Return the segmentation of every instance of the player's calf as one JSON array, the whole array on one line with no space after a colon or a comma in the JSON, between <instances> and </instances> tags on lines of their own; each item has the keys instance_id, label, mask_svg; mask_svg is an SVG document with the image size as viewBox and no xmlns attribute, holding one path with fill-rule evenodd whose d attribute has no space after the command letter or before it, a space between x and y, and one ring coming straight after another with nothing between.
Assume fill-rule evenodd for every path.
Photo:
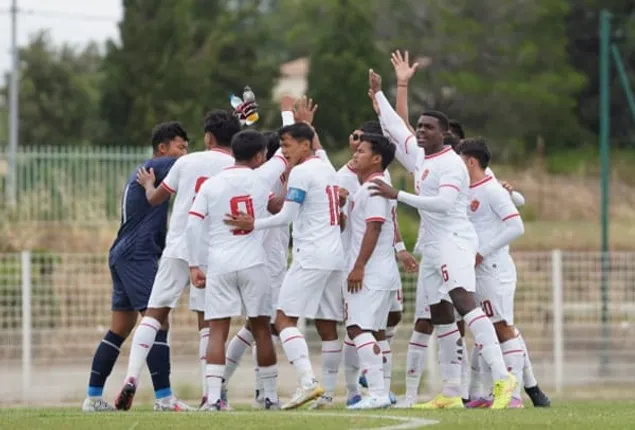
<instances>
[{"instance_id":1,"label":"player's calf","mask_svg":"<svg viewBox=\"0 0 635 430\"><path fill-rule=\"evenodd\" d=\"M257 363L259 370L259 377L263 385L265 409L278 409L277 381L278 373L276 356L271 334L270 325L270 319L267 315L258 317L249 319L251 324L254 339L257 345Z\"/></svg>"}]
</instances>

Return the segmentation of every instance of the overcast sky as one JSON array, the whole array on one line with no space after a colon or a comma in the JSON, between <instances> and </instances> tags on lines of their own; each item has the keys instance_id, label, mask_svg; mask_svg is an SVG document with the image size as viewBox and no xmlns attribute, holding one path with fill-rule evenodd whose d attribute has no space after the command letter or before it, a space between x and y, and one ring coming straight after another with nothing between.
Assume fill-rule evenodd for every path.
<instances>
[{"instance_id":1,"label":"overcast sky","mask_svg":"<svg viewBox=\"0 0 635 430\"><path fill-rule=\"evenodd\" d=\"M48 29L55 44L67 42L81 46L92 40L103 42L110 38L118 40L118 29L117 24L123 14L122 0L17 0L18 6L22 11L18 16L18 46L23 46L29 42L29 36L41 29ZM0 0L0 71L4 72L9 70L11 66L10 48L11 44L11 18L9 11L11 4L11 0Z\"/></svg>"}]
</instances>

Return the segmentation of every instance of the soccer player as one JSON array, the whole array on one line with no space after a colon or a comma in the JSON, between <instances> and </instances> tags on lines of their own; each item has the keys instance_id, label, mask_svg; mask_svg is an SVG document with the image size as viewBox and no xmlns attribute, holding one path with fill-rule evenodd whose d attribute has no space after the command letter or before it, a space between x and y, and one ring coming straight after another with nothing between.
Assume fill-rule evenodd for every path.
<instances>
[{"instance_id":1,"label":"soccer player","mask_svg":"<svg viewBox=\"0 0 635 430\"><path fill-rule=\"evenodd\" d=\"M274 159L263 165L266 158L267 140L264 135L256 131L246 130L234 136L232 140L232 148L236 161L235 165L224 170L204 185L194 201L187 226L187 242L190 255L200 255L200 238L203 233L203 219L209 219L208 229L209 241L207 280L199 267L202 261L190 260L190 271L193 284L198 288L205 287L205 320L209 321L210 337L207 352L207 401L202 410L227 410L228 406L221 398L222 383L227 377L225 365L225 346L232 316L239 316L244 308L257 346L257 362L264 389L265 409L279 409L276 388L277 372L276 359L269 326L271 310L271 290L265 265L266 261L261 231L231 230L224 222L225 215L236 216L240 213L261 217L265 215L269 193L286 168L286 159L282 163Z\"/></svg>"},{"instance_id":2,"label":"soccer player","mask_svg":"<svg viewBox=\"0 0 635 430\"><path fill-rule=\"evenodd\" d=\"M457 149L464 160L470 174L469 217L474 226L479 238L479 250L476 256L476 277L477 299L486 314L494 324L507 367L514 373L519 381L523 377L524 357L528 353L521 340L519 331L514 327L514 295L516 284L516 269L509 251L509 244L524 233L524 227L520 215L510 199L506 190L491 176L486 173L491 156L485 140L481 138L464 139ZM487 407L490 402L481 395L465 406L472 407ZM510 407L521 408L520 385L514 391ZM472 362L478 362L478 349L474 347ZM536 383L535 389L540 390Z\"/></svg>"},{"instance_id":3,"label":"soccer player","mask_svg":"<svg viewBox=\"0 0 635 430\"><path fill-rule=\"evenodd\" d=\"M343 352L344 368L347 390L347 405L352 405L362 400L358 386L359 362L355 345L350 338L346 337L344 341ZM391 354L390 345L396 332L396 328L401 320L403 308L403 299L401 287L401 281L399 277L399 287L390 311L385 335L388 343L388 348L383 348L381 352L385 352L387 357L386 361L387 365L391 364ZM345 189L351 197L358 191L361 186L359 178L352 159L337 171L339 190ZM399 260L407 272L416 272L418 268L418 263L408 252L405 248L398 226L396 209L393 213L395 251ZM349 137L349 146L354 154L361 143L360 136L364 133L384 135L379 121L367 121L358 130L354 130ZM347 259L352 257L349 251L351 230L350 223L346 222L342 233L342 244ZM359 377L359 384L366 388L368 387L366 378L362 373ZM391 376L391 366L385 374L386 384L390 386ZM386 169L383 176L390 182L390 172Z\"/></svg>"},{"instance_id":4,"label":"soccer player","mask_svg":"<svg viewBox=\"0 0 635 430\"><path fill-rule=\"evenodd\" d=\"M121 211L121 224L116 238L109 252L109 265L113 282L112 305L112 316L110 328L98 346L93 359L87 395L81 410L89 412L111 411L115 409L103 399L103 389L119 355L121 346L135 326L138 313L145 313L157 268L157 263L165 244L168 209L168 203L154 207L147 202L143 188L137 182L137 170L141 167L153 171L158 182L164 179L177 158L187 153L189 139L183 127L175 121L156 125L152 132L153 157L138 166L128 179L124 188ZM166 326L162 326L158 334L160 342L150 349L147 360L156 394L155 410L180 410L186 406L171 396L169 377L170 361Z\"/></svg>"},{"instance_id":5,"label":"soccer player","mask_svg":"<svg viewBox=\"0 0 635 430\"><path fill-rule=\"evenodd\" d=\"M285 354L297 371L301 385L291 400L283 405L281 409L293 409L321 396L325 391L334 392L341 353L341 345L338 340L337 323L343 321L342 288L345 261L340 238L339 194L335 171L332 166L315 155L314 144L316 133L307 123L298 123L281 128L281 146L284 155L294 167L289 174L287 197L281 211L272 217L258 219L244 214L227 222L240 229L262 229L285 226L293 222L293 261L281 286L275 323ZM322 340L324 389L318 384L310 361L307 343L297 327L297 320L301 317L314 319L317 331Z\"/></svg>"},{"instance_id":6,"label":"soccer player","mask_svg":"<svg viewBox=\"0 0 635 430\"><path fill-rule=\"evenodd\" d=\"M395 230L393 219L394 202L378 196L372 197L369 190L370 180L374 178L380 178L385 181L384 172L394 157L395 148L383 135L373 134L362 134L360 138L361 142L354 155L353 162L362 186L350 197L350 208L348 220L351 233L349 272L346 289L344 293L346 326L348 336L355 344L361 366L368 382L369 396L354 404L348 406L349 409L375 409L390 406L389 388L384 383L385 374L384 367L390 364L390 357L386 357L382 352L390 350L385 334L390 307L397 298L400 282L400 275L395 259L393 245Z\"/></svg>"},{"instance_id":7,"label":"soccer player","mask_svg":"<svg viewBox=\"0 0 635 430\"><path fill-rule=\"evenodd\" d=\"M430 318L435 327L439 344L440 361L446 364L441 367L444 384L443 392L431 401L419 407L424 408L462 408L463 404L460 393L462 349L462 341L454 318L454 307L459 312L474 336L475 342L482 346L481 354L491 368L494 381L492 409L502 409L508 406L517 383L516 379L506 368L493 325L474 300L475 285L474 264L477 242L476 234L467 216L469 177L464 163L451 147L444 147L443 139L448 127L448 120L442 113L434 111L424 112L419 119L415 137L389 103L381 90L381 78L371 70L369 74L370 88L378 102L381 117L391 137L411 160L418 180L417 195L396 190L384 182L375 180L373 187L375 192L387 198L396 199L418 209L425 228L421 235L422 257L417 295L417 302L425 301L430 307ZM418 309L416 318L423 318L422 312Z\"/></svg>"},{"instance_id":8,"label":"soccer player","mask_svg":"<svg viewBox=\"0 0 635 430\"><path fill-rule=\"evenodd\" d=\"M149 349L156 340L157 332L160 326L167 323L169 313L176 305L184 288L190 284L188 257L197 258L197 256L189 256L184 235L189 210L196 195L202 185L207 179L235 163L230 148L231 138L241 130L239 120L229 112L222 110L216 110L209 113L204 120L204 128L206 136L213 146L211 150L193 153L180 158L157 188L145 177L141 177L148 201L154 205L166 202L172 194L176 194L168 231L166 247L161 257L156 278L153 285L146 314L134 334L128 365L128 369L124 385L116 401L115 407L126 410L130 408L138 383L141 367L147 356ZM204 295L196 289L191 289L190 295L194 295L195 309L203 309ZM205 326L199 310L199 331Z\"/></svg>"}]
</instances>

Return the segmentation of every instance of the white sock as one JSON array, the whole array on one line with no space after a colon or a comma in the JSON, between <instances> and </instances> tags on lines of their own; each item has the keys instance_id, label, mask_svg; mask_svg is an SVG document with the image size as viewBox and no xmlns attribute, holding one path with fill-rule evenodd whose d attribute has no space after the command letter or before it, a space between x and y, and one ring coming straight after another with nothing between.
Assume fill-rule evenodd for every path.
<instances>
[{"instance_id":1,"label":"white sock","mask_svg":"<svg viewBox=\"0 0 635 430\"><path fill-rule=\"evenodd\" d=\"M479 306L465 315L464 318L466 325L471 331L475 342L482 346L481 351L481 355L491 369L494 380L506 379L508 376L508 372L504 362L500 347L493 324L483 312Z\"/></svg>"},{"instance_id":2,"label":"white sock","mask_svg":"<svg viewBox=\"0 0 635 430\"><path fill-rule=\"evenodd\" d=\"M277 384L278 370L277 365L270 366L260 367L259 374L260 372L260 379L262 382L264 393L263 395L265 399L268 398L271 402L275 403L278 401L277 390Z\"/></svg>"},{"instance_id":3,"label":"white sock","mask_svg":"<svg viewBox=\"0 0 635 430\"><path fill-rule=\"evenodd\" d=\"M213 405L220 399L221 395L221 389L223 382L223 377L225 370L225 365L207 364L206 369L206 375L207 391L208 395L207 400L207 404Z\"/></svg>"},{"instance_id":4,"label":"white sock","mask_svg":"<svg viewBox=\"0 0 635 430\"><path fill-rule=\"evenodd\" d=\"M500 345L505 363L510 372L516 377L518 381L522 381L524 362L524 352L518 338L514 338L505 342ZM520 399L520 394L521 384L518 383L513 393L513 397Z\"/></svg>"},{"instance_id":5,"label":"white sock","mask_svg":"<svg viewBox=\"0 0 635 430\"><path fill-rule=\"evenodd\" d=\"M252 347L252 355L254 368L255 384L255 388L259 396L263 396L264 394L263 392L264 388L261 375L260 374L260 369L258 365L257 354L257 345L254 343Z\"/></svg>"},{"instance_id":6,"label":"white sock","mask_svg":"<svg viewBox=\"0 0 635 430\"><path fill-rule=\"evenodd\" d=\"M528 351L526 344L522 335L518 329L515 329L517 337L524 352L524 360L523 377L524 387L529 388L539 385L534 374L533 368ZM520 386L520 379L519 384Z\"/></svg>"},{"instance_id":7,"label":"white sock","mask_svg":"<svg viewBox=\"0 0 635 430\"><path fill-rule=\"evenodd\" d=\"M382 352L383 370L384 384L385 394L388 395L390 394L391 381L392 367L392 353L390 345L388 340L383 340L378 342L380 348Z\"/></svg>"},{"instance_id":8,"label":"white sock","mask_svg":"<svg viewBox=\"0 0 635 430\"><path fill-rule=\"evenodd\" d=\"M309 388L314 385L316 380L309 356L308 346L304 337L296 327L291 327L283 330L280 334L280 338L283 348L288 359L294 366L298 375L300 382L302 388Z\"/></svg>"},{"instance_id":9,"label":"white sock","mask_svg":"<svg viewBox=\"0 0 635 430\"><path fill-rule=\"evenodd\" d=\"M469 399L474 400L480 398L485 397L485 394L483 390L483 378L484 370L481 366L482 358L480 354L480 349L478 344L474 343L472 350L471 364L470 368L471 370L471 374L469 388Z\"/></svg>"},{"instance_id":10,"label":"white sock","mask_svg":"<svg viewBox=\"0 0 635 430\"><path fill-rule=\"evenodd\" d=\"M355 345L355 344L347 334L344 341L343 350L344 371L347 393L347 398L351 398L356 395L359 395L358 379L359 369L359 359Z\"/></svg>"},{"instance_id":11,"label":"white sock","mask_svg":"<svg viewBox=\"0 0 635 430\"><path fill-rule=\"evenodd\" d=\"M146 363L146 360L150 350L152 347L158 330L160 329L161 325L157 320L151 317L144 316L139 326L135 331L132 341L128 365L126 380L133 377L138 385L139 381L139 377L142 369Z\"/></svg>"},{"instance_id":12,"label":"white sock","mask_svg":"<svg viewBox=\"0 0 635 430\"><path fill-rule=\"evenodd\" d=\"M338 339L333 341L322 341L322 384L325 391L324 396L332 398L334 397L337 380L338 371L342 358L342 345Z\"/></svg>"},{"instance_id":13,"label":"white sock","mask_svg":"<svg viewBox=\"0 0 635 430\"><path fill-rule=\"evenodd\" d=\"M356 337L354 340L357 350L362 371L365 374L368 384L369 395L380 397L385 396L383 369L383 358L380 347L372 334L365 332Z\"/></svg>"},{"instance_id":14,"label":"white sock","mask_svg":"<svg viewBox=\"0 0 635 430\"><path fill-rule=\"evenodd\" d=\"M389 345L391 345L396 334L397 328L397 326L386 327L385 333L386 341L387 341Z\"/></svg>"},{"instance_id":15,"label":"white sock","mask_svg":"<svg viewBox=\"0 0 635 430\"><path fill-rule=\"evenodd\" d=\"M463 353L461 369L461 397L464 399L469 399L470 387L470 376L471 371L470 364L470 355L468 351L467 345L464 338L462 338L463 348Z\"/></svg>"},{"instance_id":16,"label":"white sock","mask_svg":"<svg viewBox=\"0 0 635 430\"><path fill-rule=\"evenodd\" d=\"M246 350L253 344L253 337L250 331L243 327L242 327L229 343L226 350L226 365L225 370L224 383L226 386L238 367Z\"/></svg>"},{"instance_id":17,"label":"white sock","mask_svg":"<svg viewBox=\"0 0 635 430\"><path fill-rule=\"evenodd\" d=\"M207 362L206 358L208 342L209 338L209 327L199 330L199 357L201 372L202 390L202 394L204 398L207 394L206 371Z\"/></svg>"},{"instance_id":18,"label":"white sock","mask_svg":"<svg viewBox=\"0 0 635 430\"><path fill-rule=\"evenodd\" d=\"M408 346L406 367L407 371L406 376L406 397L411 398L417 398L421 376L425 367L425 362L427 358L427 352L430 339L430 335L428 334L413 331Z\"/></svg>"},{"instance_id":19,"label":"white sock","mask_svg":"<svg viewBox=\"0 0 635 430\"><path fill-rule=\"evenodd\" d=\"M463 346L461 342L461 337L456 322L451 324L435 325L439 348L439 354L440 371L443 381L443 395L450 397L456 397L460 395L461 379L461 364L463 352Z\"/></svg>"}]
</instances>

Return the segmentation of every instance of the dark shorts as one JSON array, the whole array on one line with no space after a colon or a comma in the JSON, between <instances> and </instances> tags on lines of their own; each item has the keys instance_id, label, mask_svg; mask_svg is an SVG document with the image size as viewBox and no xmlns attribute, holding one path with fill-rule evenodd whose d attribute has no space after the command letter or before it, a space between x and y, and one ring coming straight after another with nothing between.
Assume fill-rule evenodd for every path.
<instances>
[{"instance_id":1,"label":"dark shorts","mask_svg":"<svg viewBox=\"0 0 635 430\"><path fill-rule=\"evenodd\" d=\"M158 259L129 260L123 259L110 265L111 274L113 283L112 302L112 311L142 311L146 309L158 267Z\"/></svg>"}]
</instances>

